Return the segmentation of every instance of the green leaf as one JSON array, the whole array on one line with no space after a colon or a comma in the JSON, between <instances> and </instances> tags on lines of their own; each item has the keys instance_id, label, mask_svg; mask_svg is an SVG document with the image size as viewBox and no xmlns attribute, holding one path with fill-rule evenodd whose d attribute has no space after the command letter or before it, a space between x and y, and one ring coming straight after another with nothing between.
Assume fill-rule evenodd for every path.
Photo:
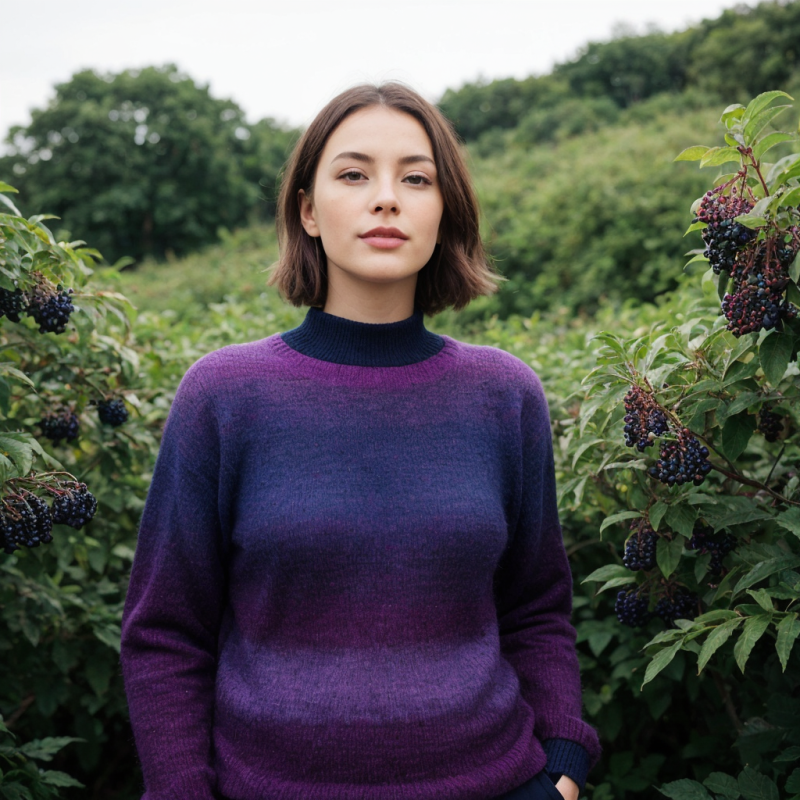
<instances>
[{"instance_id":1,"label":"green leaf","mask_svg":"<svg viewBox=\"0 0 800 800\"><path fill-rule=\"evenodd\" d=\"M722 433L722 446L726 455L731 461L735 461L741 455L757 426L756 416L744 412L733 416L729 416L724 425Z\"/></svg>"},{"instance_id":2,"label":"green leaf","mask_svg":"<svg viewBox=\"0 0 800 800\"><path fill-rule=\"evenodd\" d=\"M658 538L656 552L656 559L658 567L665 578L669 578L671 574L675 571L680 560L684 549L684 539L677 535L671 542L662 536Z\"/></svg>"},{"instance_id":3,"label":"green leaf","mask_svg":"<svg viewBox=\"0 0 800 800\"><path fill-rule=\"evenodd\" d=\"M658 500L652 507L649 512L648 516L650 524L654 531L657 531L661 521L669 507L665 502Z\"/></svg>"},{"instance_id":4,"label":"green leaf","mask_svg":"<svg viewBox=\"0 0 800 800\"><path fill-rule=\"evenodd\" d=\"M768 776L758 772L751 767L746 766L738 779L739 789L745 800L779 800L779 795L777 786Z\"/></svg>"},{"instance_id":5,"label":"green leaf","mask_svg":"<svg viewBox=\"0 0 800 800\"><path fill-rule=\"evenodd\" d=\"M604 520L599 529L601 533L609 526L617 522L642 516L640 511L623 511L610 516Z\"/></svg>"},{"instance_id":6,"label":"green leaf","mask_svg":"<svg viewBox=\"0 0 800 800\"><path fill-rule=\"evenodd\" d=\"M708 223L700 221L690 224L683 236L685 236L692 232L705 229Z\"/></svg>"},{"instance_id":7,"label":"green leaf","mask_svg":"<svg viewBox=\"0 0 800 800\"><path fill-rule=\"evenodd\" d=\"M706 146L693 146L688 148L687 148L678 155L673 161L695 161L701 159L710 148Z\"/></svg>"},{"instance_id":8,"label":"green leaf","mask_svg":"<svg viewBox=\"0 0 800 800\"><path fill-rule=\"evenodd\" d=\"M727 621L714 628L705 641L698 657L698 670L697 674L699 675L715 652L728 640L733 632L743 620L742 616Z\"/></svg>"},{"instance_id":9,"label":"green leaf","mask_svg":"<svg viewBox=\"0 0 800 800\"><path fill-rule=\"evenodd\" d=\"M572 469L574 470L577 463L581 456L591 447L599 443L603 443L604 439L596 438L586 442L582 443L576 450L572 460Z\"/></svg>"},{"instance_id":10,"label":"green leaf","mask_svg":"<svg viewBox=\"0 0 800 800\"><path fill-rule=\"evenodd\" d=\"M744 392L734 399L728 407L727 412L730 417L735 415L746 409L750 409L759 398L759 394L752 392Z\"/></svg>"},{"instance_id":11,"label":"green leaf","mask_svg":"<svg viewBox=\"0 0 800 800\"><path fill-rule=\"evenodd\" d=\"M773 90L759 94L749 102L744 112L743 117L744 121L749 121L755 117L772 102L779 97L784 97L790 100L795 99L785 92L778 90Z\"/></svg>"},{"instance_id":12,"label":"green leaf","mask_svg":"<svg viewBox=\"0 0 800 800\"><path fill-rule=\"evenodd\" d=\"M734 647L734 655L736 662L744 675L745 670L745 665L754 646L758 640L768 628L772 619L772 614L765 614L752 617L746 620L743 631Z\"/></svg>"},{"instance_id":13,"label":"green leaf","mask_svg":"<svg viewBox=\"0 0 800 800\"><path fill-rule=\"evenodd\" d=\"M745 124L744 133L745 141L750 146L760 132L776 117L792 106L788 104L785 105L772 107L761 112Z\"/></svg>"},{"instance_id":14,"label":"green leaf","mask_svg":"<svg viewBox=\"0 0 800 800\"><path fill-rule=\"evenodd\" d=\"M86 786L66 773L59 771L48 770L41 773L40 777L43 783L50 785L64 787L69 787L84 788Z\"/></svg>"},{"instance_id":15,"label":"green leaf","mask_svg":"<svg viewBox=\"0 0 800 800\"><path fill-rule=\"evenodd\" d=\"M781 513L776 517L776 521L779 525L795 534L796 536L800 537L800 508L795 507Z\"/></svg>"},{"instance_id":16,"label":"green leaf","mask_svg":"<svg viewBox=\"0 0 800 800\"><path fill-rule=\"evenodd\" d=\"M58 752L69 743L86 741L85 739L73 737L50 737L39 740L37 739L22 745L19 749L22 754L29 758L46 761L52 760L53 755Z\"/></svg>"},{"instance_id":17,"label":"green leaf","mask_svg":"<svg viewBox=\"0 0 800 800\"><path fill-rule=\"evenodd\" d=\"M711 800L711 796L701 784L691 779L680 779L655 788L664 795L675 800Z\"/></svg>"},{"instance_id":18,"label":"green leaf","mask_svg":"<svg viewBox=\"0 0 800 800\"><path fill-rule=\"evenodd\" d=\"M766 378L772 386L777 386L786 371L792 352L792 338L789 333L773 332L762 341L759 350L759 359Z\"/></svg>"},{"instance_id":19,"label":"green leaf","mask_svg":"<svg viewBox=\"0 0 800 800\"><path fill-rule=\"evenodd\" d=\"M773 132L757 142L753 148L753 154L756 160L760 161L765 153L773 147L781 143L798 139L797 133L777 132Z\"/></svg>"},{"instance_id":20,"label":"green leaf","mask_svg":"<svg viewBox=\"0 0 800 800\"><path fill-rule=\"evenodd\" d=\"M691 537L694 525L698 515L698 510L685 504L677 504L669 507L665 515L665 520L671 529L678 532L683 536L687 538Z\"/></svg>"},{"instance_id":21,"label":"green leaf","mask_svg":"<svg viewBox=\"0 0 800 800\"><path fill-rule=\"evenodd\" d=\"M713 772L702 782L706 787L714 793L722 795L729 800L738 800L739 796L738 782L735 778L727 774L719 772Z\"/></svg>"},{"instance_id":22,"label":"green leaf","mask_svg":"<svg viewBox=\"0 0 800 800\"><path fill-rule=\"evenodd\" d=\"M733 591L733 598L741 592L753 585L775 573L785 570L792 569L800 565L800 555L792 554L788 554L763 561L758 564L742 577L737 584Z\"/></svg>"},{"instance_id":23,"label":"green leaf","mask_svg":"<svg viewBox=\"0 0 800 800\"><path fill-rule=\"evenodd\" d=\"M770 594L764 589L760 589L755 591L749 588L746 592L754 598L761 608L770 613L774 612L774 606L772 602Z\"/></svg>"},{"instance_id":24,"label":"green leaf","mask_svg":"<svg viewBox=\"0 0 800 800\"><path fill-rule=\"evenodd\" d=\"M800 186L792 189L780 197L778 207L783 208L794 207L800 205Z\"/></svg>"},{"instance_id":25,"label":"green leaf","mask_svg":"<svg viewBox=\"0 0 800 800\"><path fill-rule=\"evenodd\" d=\"M735 123L742 119L746 110L743 105L736 103L728 106L723 112L721 116L720 121L725 124L728 129L731 129Z\"/></svg>"},{"instance_id":26,"label":"green leaf","mask_svg":"<svg viewBox=\"0 0 800 800\"><path fill-rule=\"evenodd\" d=\"M94 636L105 644L119 653L121 648L121 634L119 626L111 623L104 625L93 625Z\"/></svg>"},{"instance_id":27,"label":"green leaf","mask_svg":"<svg viewBox=\"0 0 800 800\"><path fill-rule=\"evenodd\" d=\"M6 435L0 435L0 450L5 451L3 455L8 455L13 462L20 477L26 476L30 471L33 461L33 452L31 447L27 444L19 442Z\"/></svg>"},{"instance_id":28,"label":"green leaf","mask_svg":"<svg viewBox=\"0 0 800 800\"><path fill-rule=\"evenodd\" d=\"M737 216L734 220L751 229L757 229L765 226L769 223L766 218L762 216L757 216L750 213Z\"/></svg>"},{"instance_id":29,"label":"green leaf","mask_svg":"<svg viewBox=\"0 0 800 800\"><path fill-rule=\"evenodd\" d=\"M775 762L792 761L800 761L800 746L792 746L785 750L773 759Z\"/></svg>"},{"instance_id":30,"label":"green leaf","mask_svg":"<svg viewBox=\"0 0 800 800\"><path fill-rule=\"evenodd\" d=\"M4 195L0 193L0 203L2 203L9 208L14 215L18 217L22 217L21 213L11 200Z\"/></svg>"},{"instance_id":31,"label":"green leaf","mask_svg":"<svg viewBox=\"0 0 800 800\"><path fill-rule=\"evenodd\" d=\"M580 582L585 583L589 581L603 581L618 577L628 576L632 573L623 565L615 564L607 564L595 570Z\"/></svg>"},{"instance_id":32,"label":"green leaf","mask_svg":"<svg viewBox=\"0 0 800 800\"><path fill-rule=\"evenodd\" d=\"M12 186L4 182L0 181L0 192L7 192L18 193L18 190Z\"/></svg>"},{"instance_id":33,"label":"green leaf","mask_svg":"<svg viewBox=\"0 0 800 800\"><path fill-rule=\"evenodd\" d=\"M784 672L785 672L794 642L800 634L800 622L797 611L788 614L777 626L776 650Z\"/></svg>"},{"instance_id":34,"label":"green leaf","mask_svg":"<svg viewBox=\"0 0 800 800\"><path fill-rule=\"evenodd\" d=\"M662 670L666 668L673 659L681 647L683 640L681 638L672 645L656 654L647 667L641 688L656 677Z\"/></svg>"},{"instance_id":35,"label":"green leaf","mask_svg":"<svg viewBox=\"0 0 800 800\"><path fill-rule=\"evenodd\" d=\"M740 162L742 156L736 148L728 147L715 147L708 150L700 160L700 167L717 166L727 162L734 161Z\"/></svg>"},{"instance_id":36,"label":"green leaf","mask_svg":"<svg viewBox=\"0 0 800 800\"><path fill-rule=\"evenodd\" d=\"M596 594L599 594L608 589L615 588L618 586L625 585L636 581L636 576L632 574L628 574L630 575L614 578L606 582L596 590Z\"/></svg>"}]
</instances>

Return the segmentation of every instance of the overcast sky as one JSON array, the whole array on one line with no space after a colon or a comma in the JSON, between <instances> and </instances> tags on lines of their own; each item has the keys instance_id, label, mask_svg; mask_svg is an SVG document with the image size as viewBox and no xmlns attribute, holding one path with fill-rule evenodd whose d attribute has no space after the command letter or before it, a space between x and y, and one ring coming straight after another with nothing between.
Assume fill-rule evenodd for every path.
<instances>
[{"instance_id":1,"label":"overcast sky","mask_svg":"<svg viewBox=\"0 0 800 800\"><path fill-rule=\"evenodd\" d=\"M44 107L52 96L54 83L66 81L79 69L92 68L102 72L174 62L199 83L209 83L213 95L235 99L252 122L267 116L296 125L307 125L319 109L337 93L358 82L401 79L435 102L447 87L455 88L478 78L518 77L549 72L554 64L573 57L585 42L608 40L617 24L626 24L642 34L650 24L670 32L738 5L730 0L480 0L227 0L39 0L32 4L18 1L3 3L3 57L0 61L0 138L4 138L10 124L28 124L30 108Z\"/></svg>"}]
</instances>

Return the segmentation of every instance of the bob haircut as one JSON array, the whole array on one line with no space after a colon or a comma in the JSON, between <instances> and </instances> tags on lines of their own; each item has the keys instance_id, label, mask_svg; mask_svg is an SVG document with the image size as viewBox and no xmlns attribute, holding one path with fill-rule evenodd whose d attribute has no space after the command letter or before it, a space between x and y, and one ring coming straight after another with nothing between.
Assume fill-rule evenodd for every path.
<instances>
[{"instance_id":1,"label":"bob haircut","mask_svg":"<svg viewBox=\"0 0 800 800\"><path fill-rule=\"evenodd\" d=\"M429 261L418 273L414 305L430 317L451 306L457 311L479 296L493 294L506 278L493 271L480 237L478 202L457 136L452 125L437 108L401 82L391 81L380 85L362 84L346 90L331 100L319 113L294 146L282 176L276 211L276 220L280 257L271 267L267 285L276 285L280 293L295 306L324 307L327 295L327 258L320 239L307 234L301 223L298 193L302 188L309 197L313 196L314 179L321 154L331 134L345 118L359 109L379 105L408 113L423 126L431 142L444 204L441 226L441 244L437 244Z\"/></svg>"}]
</instances>

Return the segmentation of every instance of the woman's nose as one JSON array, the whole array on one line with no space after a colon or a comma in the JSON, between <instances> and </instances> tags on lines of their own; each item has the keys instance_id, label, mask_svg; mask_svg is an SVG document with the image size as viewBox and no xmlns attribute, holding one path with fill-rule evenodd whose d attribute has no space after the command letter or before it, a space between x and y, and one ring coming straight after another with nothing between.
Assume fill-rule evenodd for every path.
<instances>
[{"instance_id":1,"label":"woman's nose","mask_svg":"<svg viewBox=\"0 0 800 800\"><path fill-rule=\"evenodd\" d=\"M392 179L385 179L377 183L375 195L372 201L372 207L375 212L388 210L394 212L399 211L399 203Z\"/></svg>"}]
</instances>

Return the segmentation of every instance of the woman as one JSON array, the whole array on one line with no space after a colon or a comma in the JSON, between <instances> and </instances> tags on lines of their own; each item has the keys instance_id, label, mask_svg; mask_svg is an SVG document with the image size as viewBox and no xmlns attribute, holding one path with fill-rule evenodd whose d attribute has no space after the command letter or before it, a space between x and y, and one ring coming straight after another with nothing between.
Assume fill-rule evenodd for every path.
<instances>
[{"instance_id":1,"label":"woman","mask_svg":"<svg viewBox=\"0 0 800 800\"><path fill-rule=\"evenodd\" d=\"M301 326L256 342L227 346L196 361L182 379L169 414L145 507L123 617L121 663L148 800L180 798L247 800L465 800L543 798L576 800L601 751L596 731L581 719L581 689L571 616L572 580L558 520L549 415L540 380L525 362L497 348L472 345L425 330L422 317L497 290L480 241L476 199L453 130L436 108L401 83L347 89L324 108L298 141L284 175L279 203L280 258L270 279L291 303L310 307Z\"/></svg>"}]
</instances>

